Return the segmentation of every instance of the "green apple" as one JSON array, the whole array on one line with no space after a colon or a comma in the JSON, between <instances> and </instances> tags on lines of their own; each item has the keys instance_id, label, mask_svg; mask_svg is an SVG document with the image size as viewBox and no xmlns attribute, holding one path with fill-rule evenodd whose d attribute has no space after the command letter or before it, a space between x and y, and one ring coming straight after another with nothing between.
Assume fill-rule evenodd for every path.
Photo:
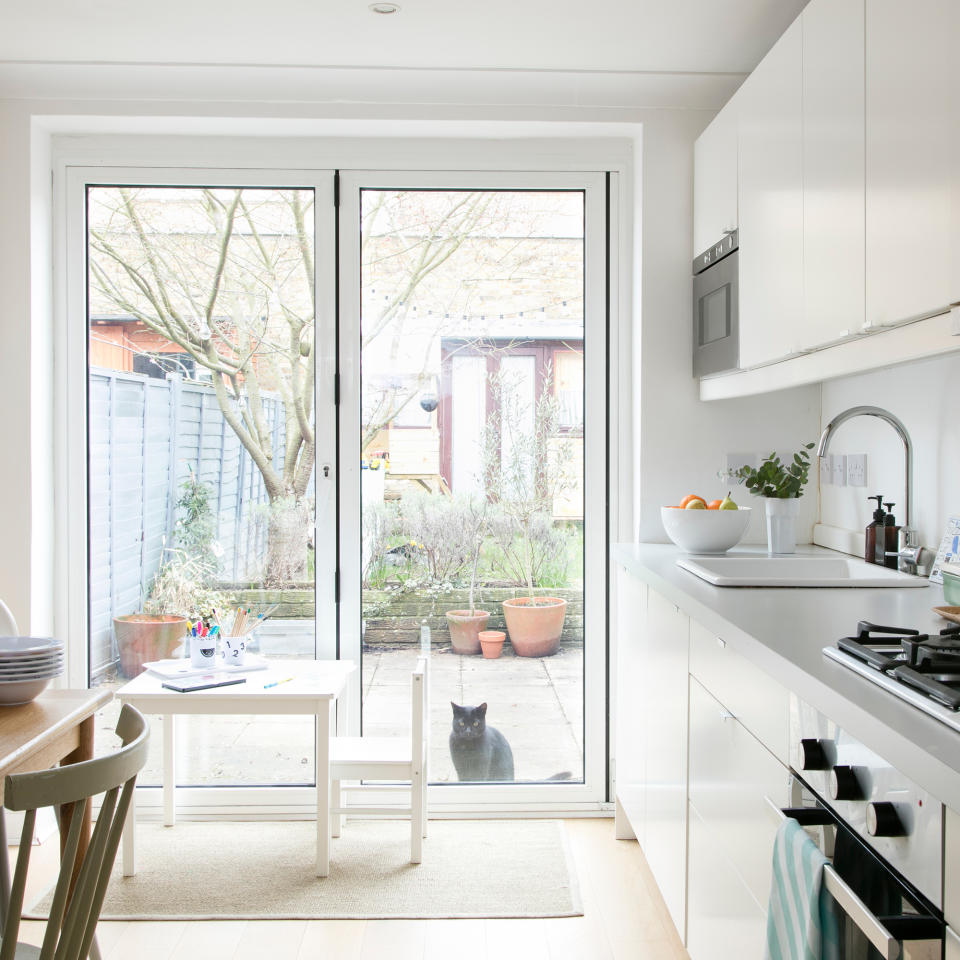
<instances>
[{"instance_id":1,"label":"green apple","mask_svg":"<svg viewBox=\"0 0 960 960\"><path fill-rule=\"evenodd\" d=\"M721 503L718 509L723 510L738 510L738 505L731 499L729 490L728 493Z\"/></svg>"},{"instance_id":2,"label":"green apple","mask_svg":"<svg viewBox=\"0 0 960 960\"><path fill-rule=\"evenodd\" d=\"M686 505L685 509L695 509L704 510L706 509L706 505L702 499L697 498L689 501Z\"/></svg>"}]
</instances>

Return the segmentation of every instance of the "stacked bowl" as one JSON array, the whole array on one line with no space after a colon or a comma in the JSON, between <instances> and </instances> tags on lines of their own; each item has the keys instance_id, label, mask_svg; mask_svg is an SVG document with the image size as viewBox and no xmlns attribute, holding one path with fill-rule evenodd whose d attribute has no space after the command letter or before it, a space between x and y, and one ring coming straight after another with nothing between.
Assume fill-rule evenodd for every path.
<instances>
[{"instance_id":1,"label":"stacked bowl","mask_svg":"<svg viewBox=\"0 0 960 960\"><path fill-rule=\"evenodd\" d=\"M63 672L64 653L62 643L52 638L20 637L0 637L0 705L10 705L26 703L36 698L47 686L51 680Z\"/></svg>"}]
</instances>

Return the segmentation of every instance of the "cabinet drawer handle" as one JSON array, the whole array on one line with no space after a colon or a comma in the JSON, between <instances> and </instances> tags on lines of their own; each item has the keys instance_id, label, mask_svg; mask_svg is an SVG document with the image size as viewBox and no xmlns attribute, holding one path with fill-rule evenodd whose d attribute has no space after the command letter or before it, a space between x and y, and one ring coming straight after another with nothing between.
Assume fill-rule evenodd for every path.
<instances>
[{"instance_id":1,"label":"cabinet drawer handle","mask_svg":"<svg viewBox=\"0 0 960 960\"><path fill-rule=\"evenodd\" d=\"M724 649L726 646L726 642L723 638L718 636L716 639L717 644L720 649Z\"/></svg>"}]
</instances>

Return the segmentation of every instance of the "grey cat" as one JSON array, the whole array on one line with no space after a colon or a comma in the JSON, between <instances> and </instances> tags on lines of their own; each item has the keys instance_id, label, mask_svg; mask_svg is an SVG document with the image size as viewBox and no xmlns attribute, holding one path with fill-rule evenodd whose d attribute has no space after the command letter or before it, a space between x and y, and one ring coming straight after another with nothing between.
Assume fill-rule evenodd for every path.
<instances>
[{"instance_id":1,"label":"grey cat","mask_svg":"<svg viewBox=\"0 0 960 960\"><path fill-rule=\"evenodd\" d=\"M449 740L450 753L460 781L514 781L514 762L511 747L502 733L496 729L486 725L487 703L482 703L478 706L462 706L452 702L453 722Z\"/></svg>"}]
</instances>

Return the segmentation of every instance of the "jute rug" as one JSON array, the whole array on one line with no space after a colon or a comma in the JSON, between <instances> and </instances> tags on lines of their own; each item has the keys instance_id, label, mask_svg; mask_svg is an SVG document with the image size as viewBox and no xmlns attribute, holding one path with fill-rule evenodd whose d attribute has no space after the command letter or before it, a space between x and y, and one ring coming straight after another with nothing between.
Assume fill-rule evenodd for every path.
<instances>
[{"instance_id":1,"label":"jute rug","mask_svg":"<svg viewBox=\"0 0 960 960\"><path fill-rule=\"evenodd\" d=\"M314 919L562 917L581 915L582 909L563 824L557 821L523 820L431 821L421 865L409 864L409 824L401 821L347 821L341 837L332 841L330 877L314 877L315 825L309 821L181 822L171 829L153 823L137 826L137 876L122 878L119 855L101 915L101 919ZM32 909L31 916L46 916L51 892Z\"/></svg>"}]
</instances>

